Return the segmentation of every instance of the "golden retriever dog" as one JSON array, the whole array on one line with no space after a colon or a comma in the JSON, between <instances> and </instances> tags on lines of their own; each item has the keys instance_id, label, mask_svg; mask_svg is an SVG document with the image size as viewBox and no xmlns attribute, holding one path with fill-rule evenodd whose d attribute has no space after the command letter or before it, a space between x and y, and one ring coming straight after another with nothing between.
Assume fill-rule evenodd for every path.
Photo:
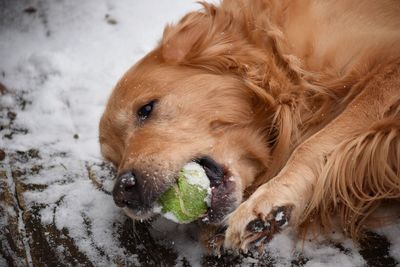
<instances>
[{"instance_id":1,"label":"golden retriever dog","mask_svg":"<svg viewBox=\"0 0 400 267\"><path fill-rule=\"evenodd\" d=\"M178 171L188 162L195 161L203 166L211 183L212 189L211 205L206 216L210 229L217 229L214 234L205 234L206 238L216 239L226 248L246 250L255 245L264 244L288 225L300 233L310 225L317 225L320 231L340 228L346 234L356 239L376 219L378 209L386 204L399 208L400 192L400 0L224 0L218 5L202 3L203 9L186 15L175 25L168 25L157 47L130 69L117 84L109 100L100 124L100 139L102 155L119 169L113 193L115 203L134 219L145 219L154 216L153 208L159 196L175 182ZM385 215L386 220L399 218L399 211ZM217 226L227 226L224 234Z\"/></svg>"}]
</instances>

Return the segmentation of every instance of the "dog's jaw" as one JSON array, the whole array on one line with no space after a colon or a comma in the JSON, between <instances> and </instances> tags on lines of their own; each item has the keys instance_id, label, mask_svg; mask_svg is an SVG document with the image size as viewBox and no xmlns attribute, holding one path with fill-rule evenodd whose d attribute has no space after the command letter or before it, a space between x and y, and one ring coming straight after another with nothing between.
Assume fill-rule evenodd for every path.
<instances>
[{"instance_id":1,"label":"dog's jaw","mask_svg":"<svg viewBox=\"0 0 400 267\"><path fill-rule=\"evenodd\" d=\"M139 220L139 221L143 220L147 220L151 218L155 215L152 211L141 211L137 212L127 207L124 207L123 210L127 216L131 218L131 219L135 221Z\"/></svg>"}]
</instances>

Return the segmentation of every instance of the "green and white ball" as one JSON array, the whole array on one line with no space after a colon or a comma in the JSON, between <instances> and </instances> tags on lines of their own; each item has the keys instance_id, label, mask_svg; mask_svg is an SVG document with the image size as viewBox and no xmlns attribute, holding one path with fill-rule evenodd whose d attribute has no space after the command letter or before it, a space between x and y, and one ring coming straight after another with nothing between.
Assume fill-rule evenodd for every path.
<instances>
[{"instance_id":1,"label":"green and white ball","mask_svg":"<svg viewBox=\"0 0 400 267\"><path fill-rule=\"evenodd\" d=\"M180 171L177 179L177 183L165 192L159 199L160 206L158 210L164 217L178 223L189 223L196 220L204 215L207 211L208 207L210 204L211 192L209 179L201 165L192 162L185 165Z\"/></svg>"}]
</instances>

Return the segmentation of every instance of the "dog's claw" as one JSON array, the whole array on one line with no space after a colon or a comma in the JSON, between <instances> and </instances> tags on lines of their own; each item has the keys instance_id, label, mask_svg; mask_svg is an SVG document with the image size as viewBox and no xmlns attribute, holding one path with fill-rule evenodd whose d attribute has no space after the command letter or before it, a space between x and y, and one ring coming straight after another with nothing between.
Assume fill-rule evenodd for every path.
<instances>
[{"instance_id":1,"label":"dog's claw","mask_svg":"<svg viewBox=\"0 0 400 267\"><path fill-rule=\"evenodd\" d=\"M224 252L224 248L223 246L225 238L225 232L227 228L228 227L224 225L216 228L210 233L212 237L208 236L204 241L207 243L204 243L208 254L212 255L219 256Z\"/></svg>"},{"instance_id":2,"label":"dog's claw","mask_svg":"<svg viewBox=\"0 0 400 267\"><path fill-rule=\"evenodd\" d=\"M213 254L217 256L220 256L223 250L223 245L225 237L223 234L217 234L208 241L208 248L212 253Z\"/></svg>"}]
</instances>

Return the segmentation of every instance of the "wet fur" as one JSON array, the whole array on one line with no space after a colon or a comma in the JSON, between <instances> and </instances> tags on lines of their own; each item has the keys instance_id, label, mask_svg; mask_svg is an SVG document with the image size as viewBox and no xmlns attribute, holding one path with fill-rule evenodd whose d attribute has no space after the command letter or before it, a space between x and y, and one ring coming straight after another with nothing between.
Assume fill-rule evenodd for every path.
<instances>
[{"instance_id":1,"label":"wet fur","mask_svg":"<svg viewBox=\"0 0 400 267\"><path fill-rule=\"evenodd\" d=\"M166 76L182 81L186 100L192 102L201 112L190 111L187 120L201 120L219 111L218 118L206 123L219 143L212 151L221 161L231 147L240 162L239 167L242 180L238 181L236 201L240 202L242 193L247 200L228 218L228 229L225 243L227 247L247 247L245 228L251 218L266 216L272 207L278 205L294 205L291 224L303 228L309 224L310 218L319 218L319 222L327 231L333 227L332 217L339 218L338 224L355 239L364 228L364 223L383 203L400 199L400 23L400 1L344 1L225 0L219 6L203 3L204 10L187 14L178 24L167 26L159 46L124 76L111 97L100 127L100 138L103 154L122 170L128 165L143 166L145 170L151 169L155 162L160 169L177 170L194 153L210 153L205 147L209 136L201 135L207 131L203 128L197 136L180 122L174 122L174 135L193 144L190 148L180 148L183 142L153 130L142 130L128 142L129 128L122 113L116 119L116 110L123 110L123 105L115 99L136 99L144 94L153 94L158 97L169 95L169 91L142 92L136 89L138 83L145 87L159 87L169 83ZM196 87L206 88L207 81L216 87L231 88L208 96L196 91ZM172 98L168 104L178 113ZM173 179L174 171L169 175L166 179ZM145 83L158 78L156 83ZM164 151L175 151L172 155ZM174 166L163 167L166 163Z\"/></svg>"}]
</instances>

